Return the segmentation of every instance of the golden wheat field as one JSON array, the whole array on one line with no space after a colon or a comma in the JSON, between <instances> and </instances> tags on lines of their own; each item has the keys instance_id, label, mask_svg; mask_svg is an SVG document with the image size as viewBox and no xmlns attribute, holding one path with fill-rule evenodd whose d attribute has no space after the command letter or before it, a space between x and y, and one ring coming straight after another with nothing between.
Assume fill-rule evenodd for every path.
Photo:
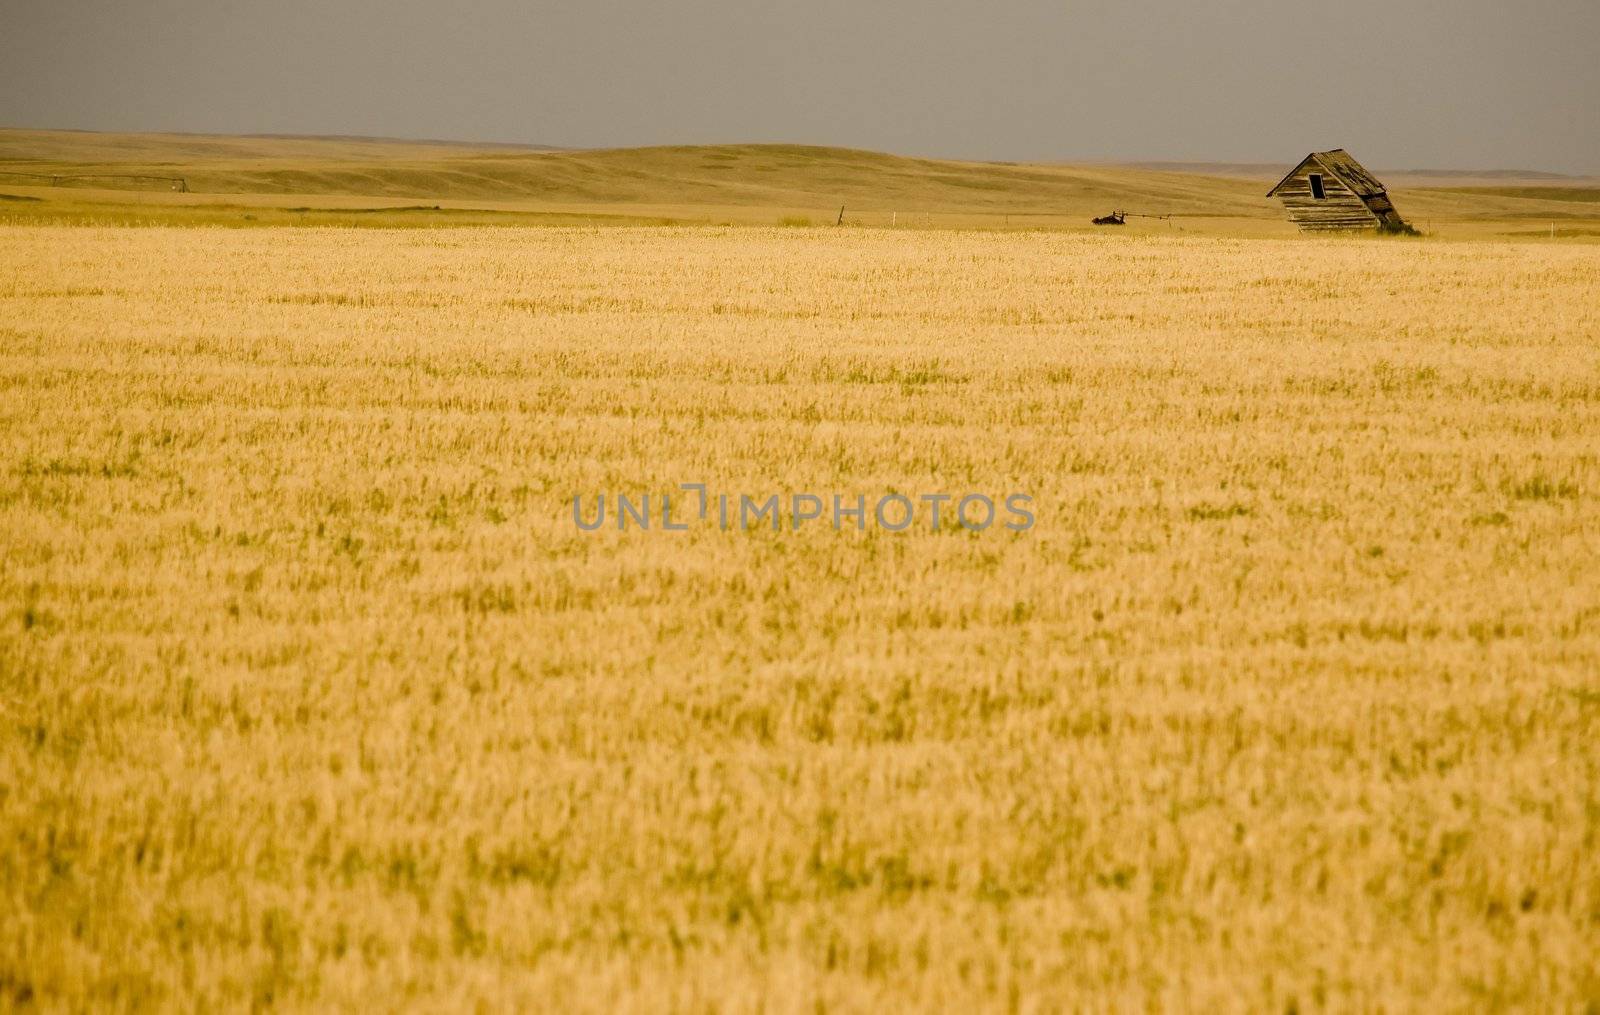
<instances>
[{"instance_id":1,"label":"golden wheat field","mask_svg":"<svg viewBox=\"0 0 1600 1015\"><path fill-rule=\"evenodd\" d=\"M0 1007L814 1010L1595 1010L1600 991L1600 247L1571 245L764 228L194 229L8 225L0 244ZM733 495L1031 495L1031 529L830 525L582 530L599 496L659 496L696 483Z\"/></svg>"}]
</instances>

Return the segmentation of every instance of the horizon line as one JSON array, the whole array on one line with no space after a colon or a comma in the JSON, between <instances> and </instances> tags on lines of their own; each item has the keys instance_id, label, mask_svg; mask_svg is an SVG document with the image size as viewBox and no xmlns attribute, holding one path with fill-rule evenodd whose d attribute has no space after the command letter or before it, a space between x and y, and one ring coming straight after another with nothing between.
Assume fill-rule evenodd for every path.
<instances>
[{"instance_id":1,"label":"horizon line","mask_svg":"<svg viewBox=\"0 0 1600 1015\"><path fill-rule=\"evenodd\" d=\"M1188 158L1088 155L1027 159L920 154L846 145L796 141L731 141L569 146L525 141L430 137L387 134L329 133L286 131L239 131L143 129L111 129L0 124L0 131L272 140L338 141L512 149L549 154L683 148L752 147L794 147L870 153L894 157L1004 165L1102 165L1135 168L1193 170L1204 167L1270 171L1275 167L1291 165L1304 157L1304 153L1286 159ZM1600 179L1600 171L1573 173L1529 167L1409 167L1379 166L1378 172L1424 176L1534 176L1548 179L1581 181Z\"/></svg>"}]
</instances>

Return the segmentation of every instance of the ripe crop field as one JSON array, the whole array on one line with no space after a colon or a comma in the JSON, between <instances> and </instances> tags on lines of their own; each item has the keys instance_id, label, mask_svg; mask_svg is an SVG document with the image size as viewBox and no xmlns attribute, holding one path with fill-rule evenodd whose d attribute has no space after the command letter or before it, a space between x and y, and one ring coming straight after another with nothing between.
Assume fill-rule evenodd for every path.
<instances>
[{"instance_id":1,"label":"ripe crop field","mask_svg":"<svg viewBox=\"0 0 1600 1015\"><path fill-rule=\"evenodd\" d=\"M1442 1009L1600 1005L1600 258L1592 245L765 228L184 229L0 226L0 1007L328 1005L774 1010L948 1008ZM600 495L657 496L690 484L750 496L1031 495L1032 528L799 526L581 529Z\"/></svg>"}]
</instances>

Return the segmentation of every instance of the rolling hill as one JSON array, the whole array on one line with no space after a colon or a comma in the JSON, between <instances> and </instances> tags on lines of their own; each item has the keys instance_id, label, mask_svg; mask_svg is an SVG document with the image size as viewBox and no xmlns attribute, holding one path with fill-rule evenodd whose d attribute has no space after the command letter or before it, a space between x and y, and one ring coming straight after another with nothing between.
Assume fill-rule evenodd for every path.
<instances>
[{"instance_id":1,"label":"rolling hill","mask_svg":"<svg viewBox=\"0 0 1600 1015\"><path fill-rule=\"evenodd\" d=\"M848 221L860 224L1081 227L1091 217L1118 208L1153 218L1132 221L1135 228L1267 233L1292 233L1255 175L1217 175L1165 168L975 162L908 157L843 148L762 144L582 150L382 139L91 133L72 131L0 130L0 190L43 201L6 204L9 217L106 213L109 206L136 218L158 214L262 222L368 215L362 224L428 224L442 220L545 220L831 222L842 205ZM1558 194L1535 187L1510 187L1397 188L1401 210L1418 221L1483 225L1550 220L1570 229L1591 227L1600 216L1600 189L1568 187ZM163 178L181 179L188 192L178 193Z\"/></svg>"}]
</instances>

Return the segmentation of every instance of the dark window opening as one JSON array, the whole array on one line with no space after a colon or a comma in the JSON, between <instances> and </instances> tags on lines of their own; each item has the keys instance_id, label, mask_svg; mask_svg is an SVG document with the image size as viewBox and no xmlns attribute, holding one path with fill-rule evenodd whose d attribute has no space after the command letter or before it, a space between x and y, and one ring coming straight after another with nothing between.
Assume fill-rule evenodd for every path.
<instances>
[{"instance_id":1,"label":"dark window opening","mask_svg":"<svg viewBox=\"0 0 1600 1015\"><path fill-rule=\"evenodd\" d=\"M1319 174L1309 174L1309 180L1310 188L1314 199L1321 200L1325 199L1326 195L1323 183L1323 177Z\"/></svg>"}]
</instances>

